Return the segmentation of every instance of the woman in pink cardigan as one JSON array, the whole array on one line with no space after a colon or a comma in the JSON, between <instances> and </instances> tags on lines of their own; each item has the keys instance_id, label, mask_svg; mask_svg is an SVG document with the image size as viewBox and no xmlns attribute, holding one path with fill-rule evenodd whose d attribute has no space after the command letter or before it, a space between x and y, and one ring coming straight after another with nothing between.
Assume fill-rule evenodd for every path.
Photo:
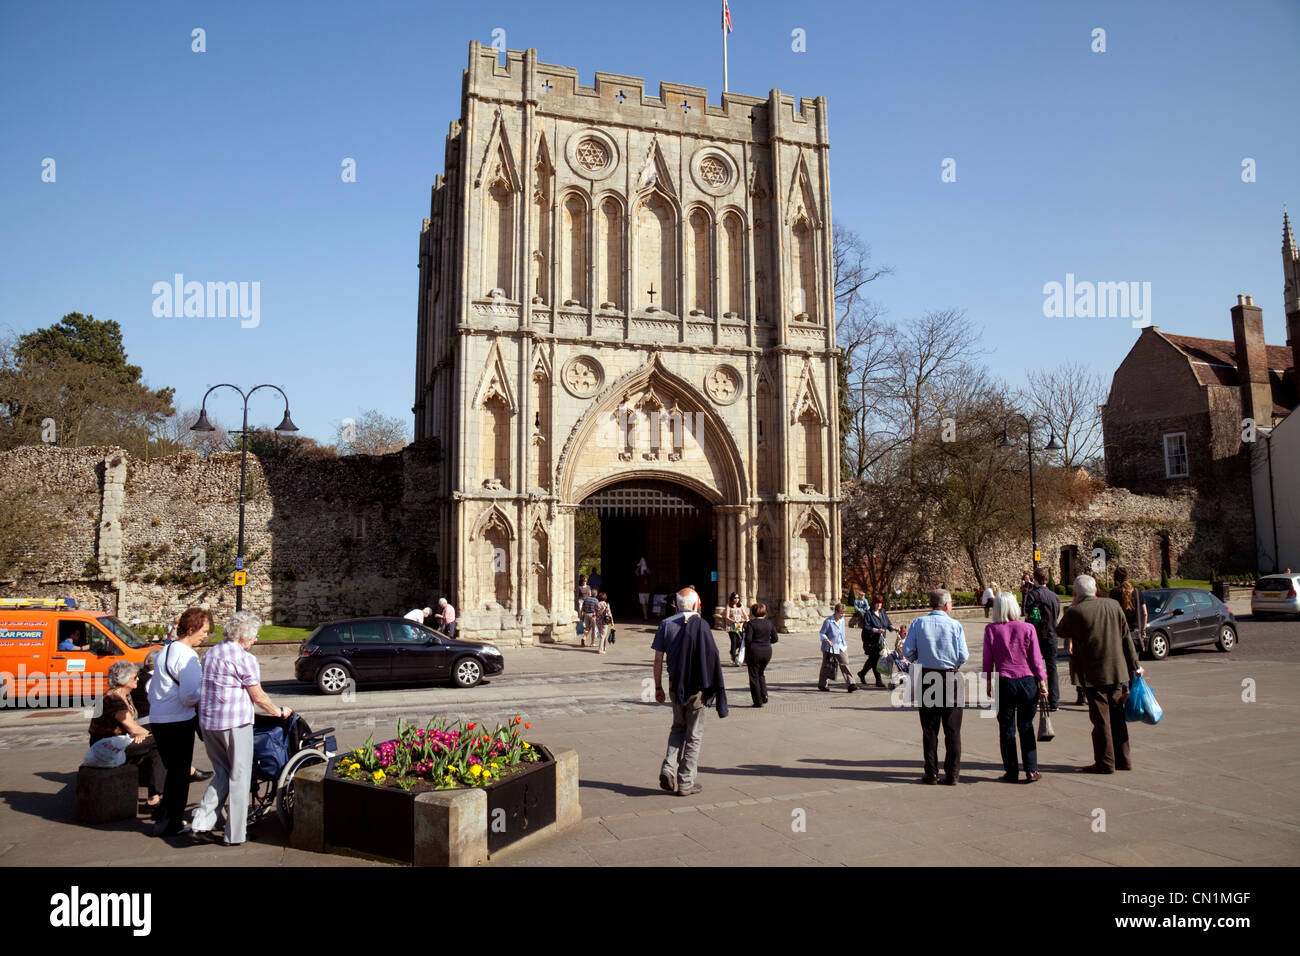
<instances>
[{"instance_id":1,"label":"woman in pink cardigan","mask_svg":"<svg viewBox=\"0 0 1300 956\"><path fill-rule=\"evenodd\" d=\"M993 603L993 622L985 627L982 668L985 673L988 693L992 696L994 673L998 678L998 717L1001 751L1005 772L1001 779L1006 782L1017 782L1019 778L1016 748L1016 736L1018 730L1026 782L1031 783L1041 778L1038 768L1033 720L1039 698L1047 698L1046 671L1034 626L1020 619L1020 606L1013 592L1001 591Z\"/></svg>"}]
</instances>

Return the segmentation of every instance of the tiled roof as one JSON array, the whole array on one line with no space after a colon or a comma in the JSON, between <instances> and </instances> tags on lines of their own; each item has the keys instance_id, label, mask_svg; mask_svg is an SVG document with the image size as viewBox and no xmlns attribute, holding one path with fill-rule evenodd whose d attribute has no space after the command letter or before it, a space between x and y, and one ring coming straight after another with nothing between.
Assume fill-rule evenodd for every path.
<instances>
[{"instance_id":1,"label":"tiled roof","mask_svg":"<svg viewBox=\"0 0 1300 956\"><path fill-rule=\"evenodd\" d=\"M1175 335L1161 332L1162 336L1187 356L1200 384L1237 388L1240 383L1234 341ZM1291 349L1285 346L1265 345L1275 416L1284 416L1296 407L1295 374L1287 375L1287 370L1293 370L1293 357Z\"/></svg>"}]
</instances>

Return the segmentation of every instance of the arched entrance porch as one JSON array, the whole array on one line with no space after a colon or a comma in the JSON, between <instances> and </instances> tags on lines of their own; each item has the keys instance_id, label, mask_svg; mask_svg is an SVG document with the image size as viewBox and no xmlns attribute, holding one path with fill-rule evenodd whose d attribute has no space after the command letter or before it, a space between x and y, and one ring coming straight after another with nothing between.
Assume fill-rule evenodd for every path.
<instances>
[{"instance_id":1,"label":"arched entrance porch","mask_svg":"<svg viewBox=\"0 0 1300 956\"><path fill-rule=\"evenodd\" d=\"M719 604L715 516L712 502L680 482L651 478L634 478L612 483L588 495L577 507L575 522L575 565L580 573L596 568L617 618L640 619L638 564L645 558L652 602L657 594L670 596L682 587L692 584L700 594L704 607L712 608Z\"/></svg>"}]
</instances>

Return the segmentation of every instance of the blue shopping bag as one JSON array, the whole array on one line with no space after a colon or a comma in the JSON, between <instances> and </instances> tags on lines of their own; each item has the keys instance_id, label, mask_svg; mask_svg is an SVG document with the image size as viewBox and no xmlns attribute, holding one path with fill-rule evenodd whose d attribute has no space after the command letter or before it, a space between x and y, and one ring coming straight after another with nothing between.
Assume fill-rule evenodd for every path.
<instances>
[{"instance_id":1,"label":"blue shopping bag","mask_svg":"<svg viewBox=\"0 0 1300 956\"><path fill-rule=\"evenodd\" d=\"M1143 722L1154 725L1159 723L1163 716L1163 712L1149 684L1139 675L1135 675L1132 679L1128 698L1125 705L1125 719L1129 722Z\"/></svg>"}]
</instances>

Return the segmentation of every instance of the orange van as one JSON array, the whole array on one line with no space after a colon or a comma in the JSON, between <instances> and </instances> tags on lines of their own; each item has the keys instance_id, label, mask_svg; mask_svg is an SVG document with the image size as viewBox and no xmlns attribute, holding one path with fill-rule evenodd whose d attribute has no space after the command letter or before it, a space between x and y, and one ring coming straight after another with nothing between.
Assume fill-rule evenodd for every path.
<instances>
[{"instance_id":1,"label":"orange van","mask_svg":"<svg viewBox=\"0 0 1300 956\"><path fill-rule=\"evenodd\" d=\"M33 707L87 707L107 689L107 670L116 661L142 662L153 646L109 613L78 608L72 599L0 599L0 708Z\"/></svg>"}]
</instances>

